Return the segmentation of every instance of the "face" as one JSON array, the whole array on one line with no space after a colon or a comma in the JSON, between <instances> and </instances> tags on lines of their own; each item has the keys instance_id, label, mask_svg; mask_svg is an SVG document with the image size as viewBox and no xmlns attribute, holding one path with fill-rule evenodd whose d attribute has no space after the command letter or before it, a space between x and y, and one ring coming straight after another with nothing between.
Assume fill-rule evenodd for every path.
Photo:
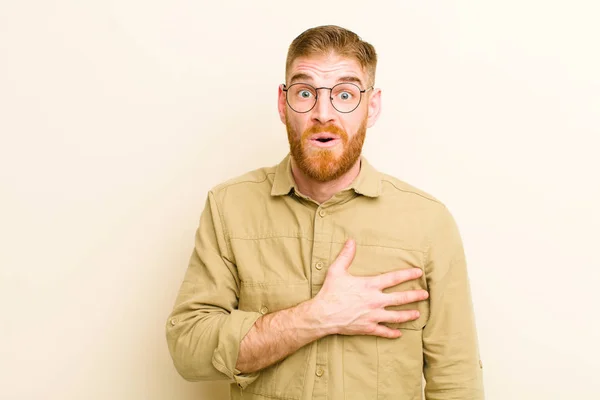
<instances>
[{"instance_id":1,"label":"face","mask_svg":"<svg viewBox=\"0 0 600 400\"><path fill-rule=\"evenodd\" d=\"M367 128L373 126L379 115L380 107L380 89L373 89L363 93L359 106L351 113L340 113L333 106L330 100L329 91L325 89L318 90L317 102L311 110L305 113L298 113L292 110L286 102L286 94L280 85L278 107L281 120L286 125L291 154L297 166L307 177L320 182L327 182L340 177L355 165L361 153ZM326 56L299 57L290 66L286 79L288 88L295 83L306 83L316 87L331 87L342 82L353 83L363 90L369 86L368 76L358 62L353 59L333 54ZM302 92L298 95L311 96L306 92ZM347 93L338 93L339 96L347 96Z\"/></svg>"}]
</instances>

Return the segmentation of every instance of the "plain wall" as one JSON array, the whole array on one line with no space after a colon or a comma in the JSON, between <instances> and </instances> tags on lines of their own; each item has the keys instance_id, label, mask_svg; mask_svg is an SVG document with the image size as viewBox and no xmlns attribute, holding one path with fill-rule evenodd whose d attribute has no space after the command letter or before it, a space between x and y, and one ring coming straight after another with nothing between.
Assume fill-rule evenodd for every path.
<instances>
[{"instance_id":1,"label":"plain wall","mask_svg":"<svg viewBox=\"0 0 600 400\"><path fill-rule=\"evenodd\" d=\"M207 190L224 180L256 168L277 163L289 150L285 133L276 111L277 85L283 82L286 51L291 40L308 27L331 23L348 27L376 46L380 59L376 83L383 91L383 112L376 126L368 132L364 153L375 167L433 194L447 204L461 228L468 258L488 399L599 399L600 345L598 314L600 204L600 111L599 8L597 1L413 1L377 2L153 1L130 0L100 1L0 1L0 329L0 399L142 399L146 400L227 399L226 383L187 383L175 372L166 345L164 326L184 274Z\"/></svg>"}]
</instances>

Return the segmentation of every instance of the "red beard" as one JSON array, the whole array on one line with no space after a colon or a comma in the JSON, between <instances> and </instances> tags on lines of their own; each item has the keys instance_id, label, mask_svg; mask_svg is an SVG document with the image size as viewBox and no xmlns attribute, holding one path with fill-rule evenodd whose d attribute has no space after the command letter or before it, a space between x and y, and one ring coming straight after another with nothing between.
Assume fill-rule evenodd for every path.
<instances>
[{"instance_id":1,"label":"red beard","mask_svg":"<svg viewBox=\"0 0 600 400\"><path fill-rule=\"evenodd\" d=\"M342 129L334 125L314 125L303 132L300 139L288 122L286 125L291 154L299 169L308 177L319 182L326 182L337 179L350 170L360 157L366 134L367 117L365 117L355 135L349 139L347 133ZM328 132L339 136L342 142L343 149L341 155L335 155L338 151L337 148L326 149L312 148L308 148L308 144L311 136L323 132Z\"/></svg>"}]
</instances>

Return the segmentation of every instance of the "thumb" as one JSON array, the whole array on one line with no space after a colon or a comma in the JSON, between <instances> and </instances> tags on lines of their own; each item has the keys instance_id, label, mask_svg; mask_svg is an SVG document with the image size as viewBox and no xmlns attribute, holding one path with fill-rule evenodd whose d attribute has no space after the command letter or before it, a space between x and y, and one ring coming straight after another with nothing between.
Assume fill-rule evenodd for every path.
<instances>
[{"instance_id":1,"label":"thumb","mask_svg":"<svg viewBox=\"0 0 600 400\"><path fill-rule=\"evenodd\" d=\"M346 272L349 268L354 258L356 250L356 242L352 239L348 239L345 244L338 256L332 265L331 264L330 271L333 267L334 273L341 272Z\"/></svg>"}]
</instances>

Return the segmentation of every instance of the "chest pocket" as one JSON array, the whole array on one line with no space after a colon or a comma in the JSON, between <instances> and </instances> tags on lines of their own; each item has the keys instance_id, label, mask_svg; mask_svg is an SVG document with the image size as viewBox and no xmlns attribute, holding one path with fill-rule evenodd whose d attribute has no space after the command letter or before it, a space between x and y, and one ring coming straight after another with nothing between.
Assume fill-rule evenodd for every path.
<instances>
[{"instance_id":1,"label":"chest pocket","mask_svg":"<svg viewBox=\"0 0 600 400\"><path fill-rule=\"evenodd\" d=\"M374 276L402 269L418 268L423 270L423 254L418 251L411 251L399 248L377 246L371 245L362 245L357 243L357 248L354 260L349 269L350 273L356 276ZM418 302L397 306L386 307L389 310L419 310L420 316L417 320L400 323L382 323L390 328L399 329L422 330L424 327L429 317L429 302L426 300ZM427 290L427 281L424 273L420 278L402 283L401 284L383 289L384 293L398 292L410 290L416 290L420 289ZM335 254L339 253L340 248Z\"/></svg>"},{"instance_id":2,"label":"chest pocket","mask_svg":"<svg viewBox=\"0 0 600 400\"><path fill-rule=\"evenodd\" d=\"M261 395L270 398L300 399L303 389L308 362L310 345L300 349L286 358L262 370L258 378L243 391ZM263 314L271 313L295 306L300 303L310 299L309 281L296 281L292 282L241 282L240 295L238 309L246 311L254 311Z\"/></svg>"}]
</instances>

